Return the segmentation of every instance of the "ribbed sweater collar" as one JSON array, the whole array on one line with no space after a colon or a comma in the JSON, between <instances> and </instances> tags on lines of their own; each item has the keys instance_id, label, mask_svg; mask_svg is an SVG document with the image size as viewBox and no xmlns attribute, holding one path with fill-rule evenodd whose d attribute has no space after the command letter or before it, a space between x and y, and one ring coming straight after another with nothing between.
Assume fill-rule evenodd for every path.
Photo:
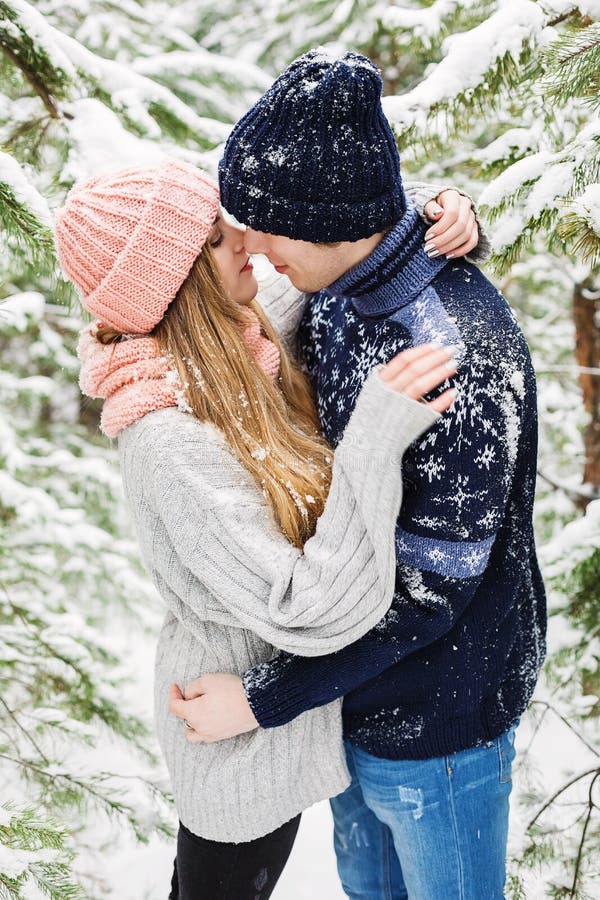
<instances>
[{"instance_id":1,"label":"ribbed sweater collar","mask_svg":"<svg viewBox=\"0 0 600 900\"><path fill-rule=\"evenodd\" d=\"M368 257L327 288L332 295L351 298L357 311L364 316L376 316L394 311L404 306L420 294L447 263L445 256L430 259L424 250L424 236L428 227L423 221L415 208L410 208Z\"/></svg>"}]
</instances>

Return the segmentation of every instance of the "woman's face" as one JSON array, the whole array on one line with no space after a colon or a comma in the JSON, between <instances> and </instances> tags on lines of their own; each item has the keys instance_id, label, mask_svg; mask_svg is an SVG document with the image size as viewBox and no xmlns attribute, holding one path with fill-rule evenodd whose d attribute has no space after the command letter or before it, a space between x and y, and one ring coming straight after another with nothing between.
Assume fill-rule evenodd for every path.
<instances>
[{"instance_id":1,"label":"woman's face","mask_svg":"<svg viewBox=\"0 0 600 900\"><path fill-rule=\"evenodd\" d=\"M244 231L226 222L221 214L217 218L209 235L208 240L218 267L222 283L228 296L241 305L248 305L256 296L258 287L249 255L244 247Z\"/></svg>"}]
</instances>

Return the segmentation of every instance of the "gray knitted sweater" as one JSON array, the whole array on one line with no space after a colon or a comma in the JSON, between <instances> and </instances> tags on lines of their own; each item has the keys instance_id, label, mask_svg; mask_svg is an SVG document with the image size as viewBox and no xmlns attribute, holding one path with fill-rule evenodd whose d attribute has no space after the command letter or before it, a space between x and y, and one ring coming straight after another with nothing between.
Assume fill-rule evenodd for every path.
<instances>
[{"instance_id":1,"label":"gray knitted sweater","mask_svg":"<svg viewBox=\"0 0 600 900\"><path fill-rule=\"evenodd\" d=\"M183 685L209 671L242 674L280 649L307 656L331 653L360 638L382 618L391 604L395 574L394 528L401 504L401 454L438 416L425 405L388 390L374 370L366 383L335 456L329 497L315 533L301 552L289 544L277 527L263 495L217 429L175 408L150 413L123 431L118 440L124 485L146 566L168 610L158 640L155 664L155 719L158 738L167 763L179 818L193 833L216 841L239 842L251 840L270 832L312 804L343 791L349 782L342 744L341 700L305 713L283 727L246 733L232 740L210 744L187 743L182 722L167 711L169 685ZM291 347L304 306L304 297L279 275L263 286L258 298L286 344ZM437 193L423 190L425 200Z\"/></svg>"},{"instance_id":2,"label":"gray knitted sweater","mask_svg":"<svg viewBox=\"0 0 600 900\"><path fill-rule=\"evenodd\" d=\"M260 490L215 429L174 408L150 413L122 433L119 444L125 489L140 540L143 558L168 610L158 641L155 675L155 711L158 736L170 773L179 819L194 833L216 841L248 841L270 832L313 803L343 791L349 782L342 748L341 715L339 702L308 712L282 728L255 731L224 742L197 745L186 741L183 723L167 711L168 689L174 681L182 687L201 673L224 671L240 674L272 656L275 647L306 656L330 653L358 639L382 619L392 600L395 568L394 529L401 502L401 453L438 417L428 407L388 390L374 371L366 384L334 460L332 487L315 534L301 552L287 542L277 527Z\"/></svg>"}]
</instances>

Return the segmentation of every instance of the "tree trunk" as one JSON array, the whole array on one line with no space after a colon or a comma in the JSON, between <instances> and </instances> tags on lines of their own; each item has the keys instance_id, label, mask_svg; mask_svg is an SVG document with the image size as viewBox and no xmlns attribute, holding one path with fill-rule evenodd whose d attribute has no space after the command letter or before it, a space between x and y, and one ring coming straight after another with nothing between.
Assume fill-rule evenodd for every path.
<instances>
[{"instance_id":1,"label":"tree trunk","mask_svg":"<svg viewBox=\"0 0 600 900\"><path fill-rule=\"evenodd\" d=\"M579 376L585 409L590 417L585 434L585 461L583 478L584 484L590 488L590 499L600 495L600 375L598 371L600 367L600 290L591 277L584 282L575 286L573 297L573 312L576 344L575 349L577 363L581 370Z\"/></svg>"}]
</instances>

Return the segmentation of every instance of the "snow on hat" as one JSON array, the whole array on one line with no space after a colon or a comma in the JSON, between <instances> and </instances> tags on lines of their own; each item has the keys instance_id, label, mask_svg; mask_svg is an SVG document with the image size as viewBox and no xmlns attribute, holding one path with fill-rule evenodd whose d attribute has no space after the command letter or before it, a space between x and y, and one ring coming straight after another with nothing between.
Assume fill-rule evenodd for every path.
<instances>
[{"instance_id":1,"label":"snow on hat","mask_svg":"<svg viewBox=\"0 0 600 900\"><path fill-rule=\"evenodd\" d=\"M78 288L84 308L106 325L123 332L148 333L159 322L189 273L211 230L219 210L219 188L210 177L193 166L177 160L168 158L153 166L129 168L114 173L99 175L73 187L55 220L55 238L59 260L64 271Z\"/></svg>"},{"instance_id":2,"label":"snow on hat","mask_svg":"<svg viewBox=\"0 0 600 900\"><path fill-rule=\"evenodd\" d=\"M367 237L398 221L407 207L400 174L400 161L394 137L381 105L382 80L372 61L352 51L333 58L322 48L316 48L295 60L235 126L226 144L219 172L222 205L240 221L260 231L318 243L354 240Z\"/></svg>"}]
</instances>

